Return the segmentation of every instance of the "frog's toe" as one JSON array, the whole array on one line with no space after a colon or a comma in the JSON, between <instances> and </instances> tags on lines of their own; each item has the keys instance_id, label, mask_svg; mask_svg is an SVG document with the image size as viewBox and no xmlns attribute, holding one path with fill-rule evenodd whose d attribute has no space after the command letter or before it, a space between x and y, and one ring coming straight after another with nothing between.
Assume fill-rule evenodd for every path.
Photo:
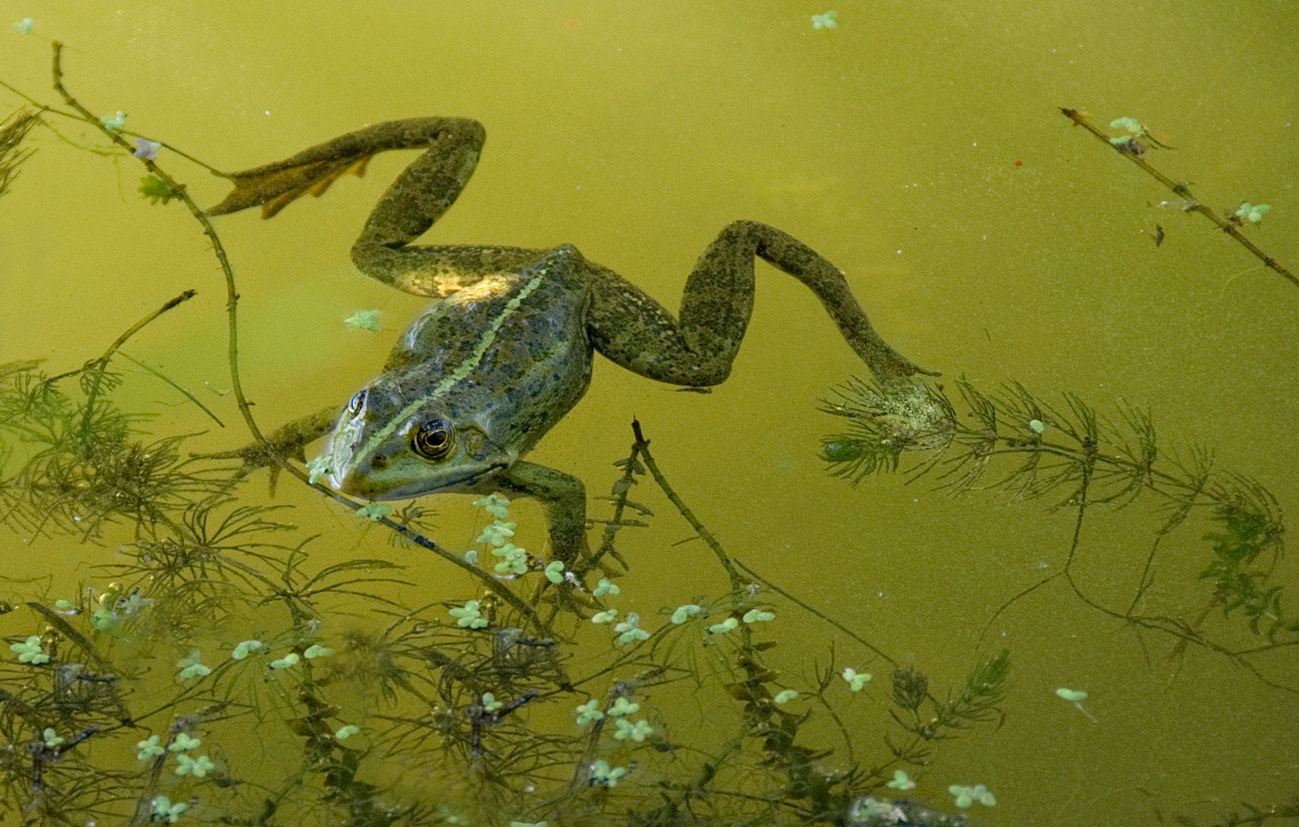
<instances>
[{"instance_id":1,"label":"frog's toe","mask_svg":"<svg viewBox=\"0 0 1299 827\"><path fill-rule=\"evenodd\" d=\"M246 448L230 451L206 453L196 453L191 455L194 459L211 460L239 459L243 462L231 471L231 479L240 480L256 470L267 465L265 461L249 454Z\"/></svg>"},{"instance_id":2,"label":"frog's toe","mask_svg":"<svg viewBox=\"0 0 1299 827\"><path fill-rule=\"evenodd\" d=\"M308 193L317 197L323 194L333 182L350 171L359 176L363 175L371 154L358 157L333 158L285 166L273 165L232 174L235 187L222 202L206 210L208 215L223 215L261 205L263 219L272 217L289 204Z\"/></svg>"},{"instance_id":3,"label":"frog's toe","mask_svg":"<svg viewBox=\"0 0 1299 827\"><path fill-rule=\"evenodd\" d=\"M268 492L268 497L274 498L276 491L279 476L282 469L278 464L269 465Z\"/></svg>"},{"instance_id":4,"label":"frog's toe","mask_svg":"<svg viewBox=\"0 0 1299 827\"><path fill-rule=\"evenodd\" d=\"M218 460L235 459L242 460L242 464L237 471L241 476L260 466L255 460L254 451L258 446L247 446L243 448L216 452L192 453L191 456L196 459L211 460Z\"/></svg>"},{"instance_id":5,"label":"frog's toe","mask_svg":"<svg viewBox=\"0 0 1299 827\"><path fill-rule=\"evenodd\" d=\"M919 374L930 376L941 376L940 372L923 368L890 348L879 366L875 371L880 379L898 378L903 379Z\"/></svg>"},{"instance_id":6,"label":"frog's toe","mask_svg":"<svg viewBox=\"0 0 1299 827\"><path fill-rule=\"evenodd\" d=\"M272 442L268 444L254 443L238 449L216 452L193 454L195 458L212 460L233 459L242 460L242 464L232 472L233 479L242 479L254 471L264 467L270 468L273 479L278 474L281 457L293 457L306 464L305 449L301 444L279 444Z\"/></svg>"}]
</instances>

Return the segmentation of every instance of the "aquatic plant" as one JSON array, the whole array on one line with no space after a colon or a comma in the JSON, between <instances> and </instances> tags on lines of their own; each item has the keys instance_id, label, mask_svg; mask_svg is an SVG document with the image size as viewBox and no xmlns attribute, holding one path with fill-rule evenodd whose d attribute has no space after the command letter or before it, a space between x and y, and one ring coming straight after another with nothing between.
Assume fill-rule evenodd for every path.
<instances>
[{"instance_id":1,"label":"aquatic plant","mask_svg":"<svg viewBox=\"0 0 1299 827\"><path fill-rule=\"evenodd\" d=\"M141 178L139 186L137 190L141 197L147 199L152 204L167 204L178 195L168 183L156 175L150 174ZM156 156L149 158L145 156L136 156L152 161Z\"/></svg>"},{"instance_id":2,"label":"aquatic plant","mask_svg":"<svg viewBox=\"0 0 1299 827\"><path fill-rule=\"evenodd\" d=\"M349 825L418 823L452 798L418 791L406 775L436 768L442 778L458 778L460 823L478 823L472 813L486 808L566 823L617 807L641 808L631 823L731 823L751 800L771 823L840 820L853 801L889 779L886 760L869 773L849 767L827 772L828 750L800 744L810 713L778 710L768 687L779 674L762 662L775 640L758 641L749 629L774 623L776 613L754 607L752 590L745 586L672 623L668 608L652 629L629 619L614 643L594 644L611 661L568 675L575 644L527 635L505 605L472 601L423 609L393 606L400 618L378 635L327 622L334 601L366 595L384 561L356 560L308 573L306 546L270 546L263 537L289 531L263 508L203 500L170 517L167 530L145 532L124 550L129 561L101 569L116 581L102 596L87 592L74 601L26 603L51 629L12 643L13 660L0 665L0 728L18 745L33 731L42 747L10 751L0 770L0 798L11 808L57 821L65 815L110 819L134 812L132 823L211 818L237 823L268 823L271 818L311 819L344 812ZM682 669L698 686L736 702L737 735L697 765L675 758L670 708L651 703L657 686L666 693ZM275 719L288 721L301 741L305 764L279 780L259 778L259 793L239 794L240 761L220 746L236 743L247 726ZM934 741L943 729L978 721L999 701L1005 654L975 669L951 702L934 702L936 714L916 737ZM529 712L533 705L563 703L582 687L607 681L610 670L624 674L603 695L576 705L573 730L557 730ZM136 710L153 691L140 665L171 660L172 699ZM76 746L93 739L136 757L136 770L112 769ZM751 615L726 645L701 634L709 617ZM380 787L360 779L363 769L375 764L408 768L396 785ZM662 475L638 432L639 462ZM810 691L823 698L833 690L828 671ZM99 608L114 616L108 630L92 622ZM485 502L499 521L505 498ZM369 736L360 751L342 743ZM372 606L391 601L369 593Z\"/></svg>"},{"instance_id":3,"label":"aquatic plant","mask_svg":"<svg viewBox=\"0 0 1299 827\"><path fill-rule=\"evenodd\" d=\"M811 19L814 29L832 29L837 28L837 11L831 10L824 13L811 15Z\"/></svg>"},{"instance_id":4,"label":"aquatic plant","mask_svg":"<svg viewBox=\"0 0 1299 827\"><path fill-rule=\"evenodd\" d=\"M23 141L32 128L39 122L37 117L23 109L19 109L0 122L0 196L5 195L18 174L21 163L30 156L33 150L21 148Z\"/></svg>"},{"instance_id":5,"label":"aquatic plant","mask_svg":"<svg viewBox=\"0 0 1299 827\"><path fill-rule=\"evenodd\" d=\"M1113 418L1102 417L1075 394L1064 393L1063 404L1051 405L1017 383L989 395L962 377L954 383L965 414L941 386L916 384L901 390L851 380L821 406L824 411L846 421L846 429L823 438L821 455L831 473L855 485L873 473L898 470L904 454L914 455L918 462L904 472L912 479L933 475L942 489L955 493L989 489L1017 500L1054 497L1053 509L1072 508L1077 516L1062 569L1016 594L998 613L1020 598L1059 578L1089 607L1138 627L1177 637L1177 651L1191 643L1225 655L1252 670L1249 659L1268 649L1299 642L1299 618L1282 611L1283 586L1272 579L1273 564L1282 552L1284 530L1275 498L1262 485L1238 473L1215 469L1211 451L1199 445L1177 450L1160 446L1150 411L1124 404ZM1143 496L1154 496L1160 518L1148 553L1141 562L1129 605L1114 608L1091 596L1073 574L1083 523L1091 508L1128 506ZM1196 515L1212 529L1202 537L1211 544L1211 557L1200 578L1213 586L1194 622L1181 620L1182 611L1140 612L1153 583L1155 563L1163 539ZM1230 645L1206 634L1203 625L1214 608L1226 618L1238 613L1248 620L1248 630L1264 640Z\"/></svg>"},{"instance_id":6,"label":"aquatic plant","mask_svg":"<svg viewBox=\"0 0 1299 827\"><path fill-rule=\"evenodd\" d=\"M350 329L362 329L372 331L379 331L380 327L378 319L381 311L377 310L369 310L359 309L351 315L343 320L345 325Z\"/></svg>"},{"instance_id":7,"label":"aquatic plant","mask_svg":"<svg viewBox=\"0 0 1299 827\"><path fill-rule=\"evenodd\" d=\"M1270 205L1266 204L1252 204L1248 202L1242 202L1233 215L1234 218L1240 220L1247 220L1252 223L1257 223L1261 221L1264 215L1270 211Z\"/></svg>"},{"instance_id":8,"label":"aquatic plant","mask_svg":"<svg viewBox=\"0 0 1299 827\"><path fill-rule=\"evenodd\" d=\"M517 547L509 500L494 494L475 503L488 519L472 554L448 551L427 537L428 511L414 503L394 512L315 488L420 557L418 574L378 557L320 563L332 549L291 523L292 511L255 504L240 484L243 470L270 463L306 486L316 486L323 468L295 461L296 433L262 433L240 383L236 279L219 237L179 179L158 163L190 158L169 144L131 137L122 119L100 120L65 89L58 42L54 43L54 77L66 109L42 106L42 114L100 130L113 156L145 165L141 197L183 204L212 245L226 289L231 394L256 445L233 474L221 457L184 457L185 436L148 433L149 412L119 408L121 344L186 301L188 292L133 325L99 357L53 377L29 360L0 365L0 524L25 538L40 533L115 544L115 553L77 593L54 595L29 584L11 584L26 599L7 615L10 657L0 660L0 806L29 824L158 823L413 825L440 824L964 824L961 816L875 794L939 782L943 742L1003 718L1011 663L1005 650L978 659L946 692L915 664L903 663L828 614L733 558L667 480L637 422L628 454L616 462L599 548L556 567ZM836 411L852 420L849 432L827 440L823 452L834 470L852 481L899 464L903 453L929 449L956 489L967 489L1005 455L1022 460L1007 489L1024 498L1064 489L1081 516L1091 503L1154 491L1168 501L1167 533L1202 504L1213 510L1210 608L1248 618L1255 633L1281 643L1294 631L1261 561L1280 552L1279 517L1263 489L1191 464L1191 480L1158 467L1149 418L1132 411L1137 433L1125 453L1101 454L1098 419L1069 396L1067 416L1022 395L1012 406L970 390L963 398L983 414L979 429L958 424L952 402L925 385L899 395L876 389ZM712 554L718 581L652 610L631 611L633 543L624 531L653 519L653 510L631 494L652 482ZM782 620L798 610L825 621L839 643L808 670L782 640ZM446 598L411 606L392 595L427 577L430 562L465 578ZM1130 613L1123 616L1210 646L1195 625ZM697 733L677 702L687 692L709 704L710 728ZM16 169L22 135L4 126L0 170ZM976 784L954 798L991 804L991 793ZM199 401L155 370L188 404Z\"/></svg>"}]
</instances>

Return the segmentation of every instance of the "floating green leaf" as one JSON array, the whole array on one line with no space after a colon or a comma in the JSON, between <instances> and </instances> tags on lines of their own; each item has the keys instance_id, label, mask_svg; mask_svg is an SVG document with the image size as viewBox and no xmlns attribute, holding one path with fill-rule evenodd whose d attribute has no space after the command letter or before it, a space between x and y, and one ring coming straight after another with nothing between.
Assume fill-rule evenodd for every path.
<instances>
[{"instance_id":1,"label":"floating green leaf","mask_svg":"<svg viewBox=\"0 0 1299 827\"><path fill-rule=\"evenodd\" d=\"M169 184L157 175L151 173L142 177L138 189L141 197L147 199L153 204L161 203L165 205L173 198L178 197Z\"/></svg>"}]
</instances>

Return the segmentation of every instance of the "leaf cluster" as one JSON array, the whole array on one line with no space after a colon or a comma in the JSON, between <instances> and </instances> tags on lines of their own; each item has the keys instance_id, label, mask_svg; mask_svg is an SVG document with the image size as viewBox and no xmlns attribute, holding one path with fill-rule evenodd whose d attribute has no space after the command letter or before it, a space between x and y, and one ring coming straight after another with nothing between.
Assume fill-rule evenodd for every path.
<instances>
[{"instance_id":1,"label":"leaf cluster","mask_svg":"<svg viewBox=\"0 0 1299 827\"><path fill-rule=\"evenodd\" d=\"M932 759L932 743L950 737L955 733L977 724L999 722L1003 716L1002 708L1009 688L1010 659L1008 650L1002 649L996 654L978 661L973 665L959 688L943 700L929 693L928 677L911 667L899 667L893 671L891 700L898 709L890 711L893 719L910 737L904 742L891 745L893 753L899 760L914 764L923 764Z\"/></svg>"},{"instance_id":2,"label":"leaf cluster","mask_svg":"<svg viewBox=\"0 0 1299 827\"><path fill-rule=\"evenodd\" d=\"M1262 569L1252 567L1261 556L1268 555L1274 565L1281 555L1283 546L1283 528L1275 515L1275 502L1265 490L1243 488L1238 496L1214 509L1212 519L1220 528L1205 534L1203 538L1211 543L1214 556L1200 576L1214 585L1214 596L1226 617L1237 611L1246 616L1251 631L1274 642L1280 633L1299 633L1299 619L1285 617L1281 605L1282 585L1270 582L1272 565Z\"/></svg>"},{"instance_id":3,"label":"leaf cluster","mask_svg":"<svg viewBox=\"0 0 1299 827\"><path fill-rule=\"evenodd\" d=\"M0 198L8 192L13 181L17 178L21 164L35 151L22 148L22 143L31 129L40 122L39 118L26 110L20 109L0 122Z\"/></svg>"}]
</instances>

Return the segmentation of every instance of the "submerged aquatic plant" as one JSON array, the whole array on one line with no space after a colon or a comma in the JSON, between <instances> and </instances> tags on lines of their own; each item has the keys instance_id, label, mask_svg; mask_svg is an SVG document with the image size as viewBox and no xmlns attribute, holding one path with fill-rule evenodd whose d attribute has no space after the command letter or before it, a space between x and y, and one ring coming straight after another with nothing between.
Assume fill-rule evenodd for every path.
<instances>
[{"instance_id":1,"label":"submerged aquatic plant","mask_svg":"<svg viewBox=\"0 0 1299 827\"><path fill-rule=\"evenodd\" d=\"M394 595L416 591L390 560L353 558L351 548L330 548L343 562L316 563L322 545L287 520L292 513L247 502L233 477L210 457L181 457L184 436L145 434L145 412L121 410L113 400L123 377L110 369L124 336L103 356L55 377L28 361L0 366L0 429L7 438L0 492L7 528L26 534L69 534L94 543L120 526L113 562L91 570L112 584L61 600L33 599L9 616L12 658L0 662L0 806L36 823L106 823L347 824L351 827L441 824L880 824L896 815L937 824L939 815L915 802L872 799L880 787L904 790L915 783L901 766L933 766L943 741L1002 718L1009 680L1008 652L983 657L944 695L917 666L903 665L847 627L737 562L668 482L637 422L630 451L617 463L600 547L556 568L542 565L513 543L517 526L499 494L476 503L493 518L477 541L493 549L499 571L442 548L421 534L426 514L414 506L395 514L353 503L369 531L386 531L429 561L437 558L467 579L448 585L455 599L406 603ZM1025 497L1067 485L1086 494L1099 477L1087 417L1072 421L1040 406L1022 406L1014 437L962 430L947 399L922 387L900 398L881 394L856 411L853 431L826 443L825 456L849 479L896 466L905 451L992 446L959 468L958 487L969 487L1001 450L1073 438L1072 453L1030 460ZM613 605L630 566L618 542L653 515L631 492L652 480L714 557L716 581L654 610ZM1267 622L1280 605L1251 566L1277 549L1273 535L1241 517L1225 527L1213 575L1218 605ZM218 236L181 183L158 165L153 147L135 157L148 171L146 196L183 203L211 241L226 285L232 397L264 457L283 457L293 434L262 435L239 380L235 276ZM856 666L883 661L892 667L890 688L830 659L808 676L789 668L774 605L781 600L837 628ZM55 86L78 122L96 128L122 158L135 153L117 118L101 121L67 92L55 43ZM1110 483L1126 494L1157 479L1139 446ZM680 692L707 702L711 726L702 736L681 718ZM318 461L287 471L312 486L327 469ZM1229 513L1271 515L1246 495ZM265 742L273 761L232 748ZM882 696L891 704L887 719L862 698ZM1080 459L1092 463L1085 478L1073 470ZM992 797L975 786L969 800Z\"/></svg>"},{"instance_id":2,"label":"submerged aquatic plant","mask_svg":"<svg viewBox=\"0 0 1299 827\"><path fill-rule=\"evenodd\" d=\"M957 403L940 387L918 384L899 390L850 380L821 409L847 422L843 431L824 437L821 454L830 473L857 484L872 473L897 470L905 453L918 459L905 473L912 479L930 475L947 491L998 490L1016 501L1052 497L1053 507L1073 509L1077 516L1064 568L1012 597L1011 602L1058 578L1065 578L1071 589L1091 607L1141 628L1165 632L1178 638L1178 651L1189 643L1203 646L1240 661L1269 647L1299 642L1299 618L1282 611L1283 585L1273 581L1273 563L1282 552L1284 531L1275 498L1258 483L1234 472L1216 470L1210 450L1197 445L1179 452L1160 445L1150 412L1133 406L1120 406L1117 417L1104 418L1076 395L1063 393L1063 404L1050 404L1016 383L997 394L984 393L963 377L954 382L965 414L957 414ZM1128 506L1143 496L1154 497L1161 520L1139 572L1131 601L1126 607L1110 607L1088 596L1070 569L1080 549L1081 526L1091 508ZM1212 559L1200 577L1214 585L1207 606L1193 623L1182 620L1179 613L1146 613L1138 610L1150 589L1162 540L1195 515L1219 527L1203 536L1212 544ZM1261 648L1253 643L1233 648L1206 635L1201 628L1211 608L1217 607L1226 618L1237 612L1247 618L1249 631L1266 639Z\"/></svg>"},{"instance_id":3,"label":"submerged aquatic plant","mask_svg":"<svg viewBox=\"0 0 1299 827\"><path fill-rule=\"evenodd\" d=\"M629 808L646 824L672 817L684 823L718 823L765 813L764 824L831 821L890 775L825 769L830 747L802 745L808 711L777 711L800 692L769 689L777 673L761 663L773 641L759 643L751 630L771 627L777 614L754 597L718 545L724 595L663 610L654 621L628 611L607 640L590 647L525 633L526 620L503 601L475 597L444 606L406 607L369 588L397 582L393 563L357 559L310 571L308 547L267 507L246 504L200 460L179 460L179 440L173 454L201 484L177 487L142 506L104 511L94 532L79 528L101 495L90 485L63 491L66 509L49 508L40 530L97 540L112 521L130 528L118 560L100 569L113 584L70 601L30 602L29 610L52 630L15 639L0 701L0 730L13 744L35 737L42 747L0 761L0 801L11 809L134 824L181 822L218 811L224 820L250 824L269 811L296 823L419 824L452 799L464 808L552 819L589 818ZM47 378L28 363L5 367L0 404L18 413L10 424L47 420L49 435L5 483L17 505L45 490L49 472L39 458L56 446L77 462L134 440L143 418L118 411L111 400L119 384L99 376L83 377L81 398L60 391L69 377ZM673 756L672 707L653 704L650 690L667 686L677 673L732 704L736 738L690 762ZM276 790L268 799L233 794L247 768L220 745L237 742L248 728L276 718L291 724L304 762L261 782ZM560 572L529 568L516 577L521 600L585 580L602 601L620 597L613 570L582 559ZM398 618L380 633L338 626L334 606L359 599ZM575 729L555 730L533 706L570 703L576 687L606 683L608 695L576 704ZM631 456L620 464L613 504L627 508L626 467L636 480L650 471L667 486L640 433ZM517 529L501 496L479 502L494 517L480 541L505 549ZM457 798L412 786L411 775L459 778ZM170 674L171 697L162 705L146 702L149 669ZM576 604L560 604L546 628L577 628L584 614ZM406 768L391 785L362 780L376 766ZM137 769L124 771L98 761L112 752L135 757ZM732 632L721 646L702 631L716 621ZM100 415L87 419L84 396L93 390ZM117 744L91 753L76 748L87 740ZM589 665L572 678L567 672L578 653ZM20 508L9 515L12 528L29 528ZM719 798L703 807L702 789ZM811 692L828 696L826 680Z\"/></svg>"},{"instance_id":4,"label":"submerged aquatic plant","mask_svg":"<svg viewBox=\"0 0 1299 827\"><path fill-rule=\"evenodd\" d=\"M35 150L21 148L24 140L30 131L39 121L35 115L23 109L19 109L0 122L0 196L5 195L18 174L21 165Z\"/></svg>"},{"instance_id":5,"label":"submerged aquatic plant","mask_svg":"<svg viewBox=\"0 0 1299 827\"><path fill-rule=\"evenodd\" d=\"M126 522L148 533L167 523L169 514L197 498L223 494L230 486L229 480L181 455L181 435L148 440L140 438L138 427L143 417L123 412L103 397L103 391L117 386L121 377L101 366L55 377L46 376L32 363L11 363L0 367L0 521L33 535L54 532L76 533L90 540L99 536L107 524ZM81 375L80 394L66 392L63 386L75 374Z\"/></svg>"}]
</instances>

